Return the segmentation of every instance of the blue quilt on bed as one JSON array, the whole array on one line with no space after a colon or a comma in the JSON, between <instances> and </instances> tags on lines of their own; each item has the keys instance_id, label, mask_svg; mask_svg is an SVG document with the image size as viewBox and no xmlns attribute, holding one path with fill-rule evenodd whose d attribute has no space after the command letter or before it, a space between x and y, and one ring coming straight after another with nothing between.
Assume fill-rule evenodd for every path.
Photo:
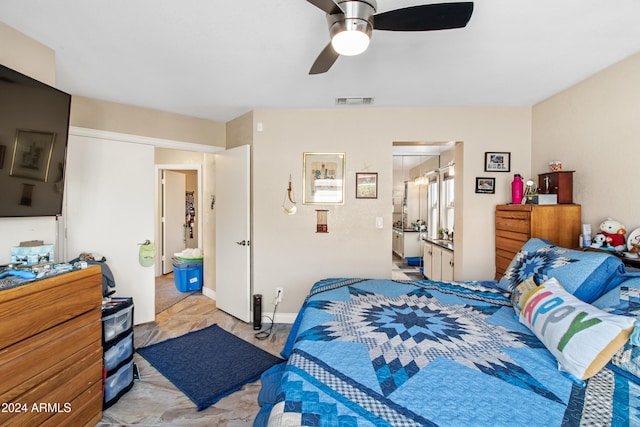
<instances>
[{"instance_id":1,"label":"blue quilt on bed","mask_svg":"<svg viewBox=\"0 0 640 427\"><path fill-rule=\"evenodd\" d=\"M494 286L495 282L453 282L332 279L319 282L314 285L294 326L283 354L288 360L269 418L269 426L301 426L492 426L637 425L640 421L640 387L606 368L586 383L577 383L558 371L557 362L538 339L516 319L507 293Z\"/></svg>"}]
</instances>

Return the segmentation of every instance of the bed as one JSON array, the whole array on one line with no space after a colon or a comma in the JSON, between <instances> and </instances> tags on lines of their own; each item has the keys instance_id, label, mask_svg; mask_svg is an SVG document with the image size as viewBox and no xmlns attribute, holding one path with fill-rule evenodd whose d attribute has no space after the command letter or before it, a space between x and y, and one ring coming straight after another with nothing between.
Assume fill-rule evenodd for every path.
<instances>
[{"instance_id":1,"label":"bed","mask_svg":"<svg viewBox=\"0 0 640 427\"><path fill-rule=\"evenodd\" d=\"M255 426L574 426L640 425L640 357L634 344L640 344L634 326L640 310L640 277L626 271L619 259L608 255L561 248L539 239L532 239L518 252L501 281L438 282L427 280L400 281L352 278L325 279L312 286L281 354L288 360L264 373L258 401L262 408L254 421Z\"/></svg>"}]
</instances>

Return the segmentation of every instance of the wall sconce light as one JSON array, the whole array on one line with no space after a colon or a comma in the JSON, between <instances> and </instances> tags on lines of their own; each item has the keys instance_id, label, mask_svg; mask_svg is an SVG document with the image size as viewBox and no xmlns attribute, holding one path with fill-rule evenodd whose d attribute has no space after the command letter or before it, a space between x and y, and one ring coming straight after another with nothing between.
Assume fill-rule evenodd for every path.
<instances>
[{"instance_id":1,"label":"wall sconce light","mask_svg":"<svg viewBox=\"0 0 640 427\"><path fill-rule=\"evenodd\" d=\"M292 186L291 174L289 178L288 188L287 188L282 206L284 212L288 215L293 215L297 212L297 208Z\"/></svg>"}]
</instances>

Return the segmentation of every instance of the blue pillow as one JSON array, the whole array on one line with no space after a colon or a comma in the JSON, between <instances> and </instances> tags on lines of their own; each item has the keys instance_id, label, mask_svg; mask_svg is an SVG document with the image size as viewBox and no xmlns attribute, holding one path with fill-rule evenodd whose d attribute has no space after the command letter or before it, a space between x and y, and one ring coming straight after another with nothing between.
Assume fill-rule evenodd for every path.
<instances>
[{"instance_id":1,"label":"blue pillow","mask_svg":"<svg viewBox=\"0 0 640 427\"><path fill-rule=\"evenodd\" d=\"M537 283L542 283L553 277L562 283L565 290L585 302L591 303L624 280L623 274L625 273L624 265L620 259L607 253L566 249L539 238L532 238L527 241L516 255L505 272L503 277L499 280L497 286L504 290L509 291L532 275Z\"/></svg>"}]
</instances>

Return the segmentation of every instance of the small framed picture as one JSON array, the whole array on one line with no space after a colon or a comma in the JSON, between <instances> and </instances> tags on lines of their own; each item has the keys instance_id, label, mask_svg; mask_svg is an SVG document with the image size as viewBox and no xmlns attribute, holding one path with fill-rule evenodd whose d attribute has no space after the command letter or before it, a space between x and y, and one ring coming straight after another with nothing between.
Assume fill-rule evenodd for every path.
<instances>
[{"instance_id":1,"label":"small framed picture","mask_svg":"<svg viewBox=\"0 0 640 427\"><path fill-rule=\"evenodd\" d=\"M485 157L484 172L510 172L510 152L485 152Z\"/></svg>"},{"instance_id":2,"label":"small framed picture","mask_svg":"<svg viewBox=\"0 0 640 427\"><path fill-rule=\"evenodd\" d=\"M485 194L495 194L495 178L483 177L476 177L476 185L475 192Z\"/></svg>"},{"instance_id":3,"label":"small framed picture","mask_svg":"<svg viewBox=\"0 0 640 427\"><path fill-rule=\"evenodd\" d=\"M11 166L9 175L12 176L46 182L48 178L50 162L55 138L55 134L51 132L44 132L21 130L17 130Z\"/></svg>"},{"instance_id":4,"label":"small framed picture","mask_svg":"<svg viewBox=\"0 0 640 427\"><path fill-rule=\"evenodd\" d=\"M377 181L378 175L377 173L361 172L356 172L356 199L377 199Z\"/></svg>"}]
</instances>

